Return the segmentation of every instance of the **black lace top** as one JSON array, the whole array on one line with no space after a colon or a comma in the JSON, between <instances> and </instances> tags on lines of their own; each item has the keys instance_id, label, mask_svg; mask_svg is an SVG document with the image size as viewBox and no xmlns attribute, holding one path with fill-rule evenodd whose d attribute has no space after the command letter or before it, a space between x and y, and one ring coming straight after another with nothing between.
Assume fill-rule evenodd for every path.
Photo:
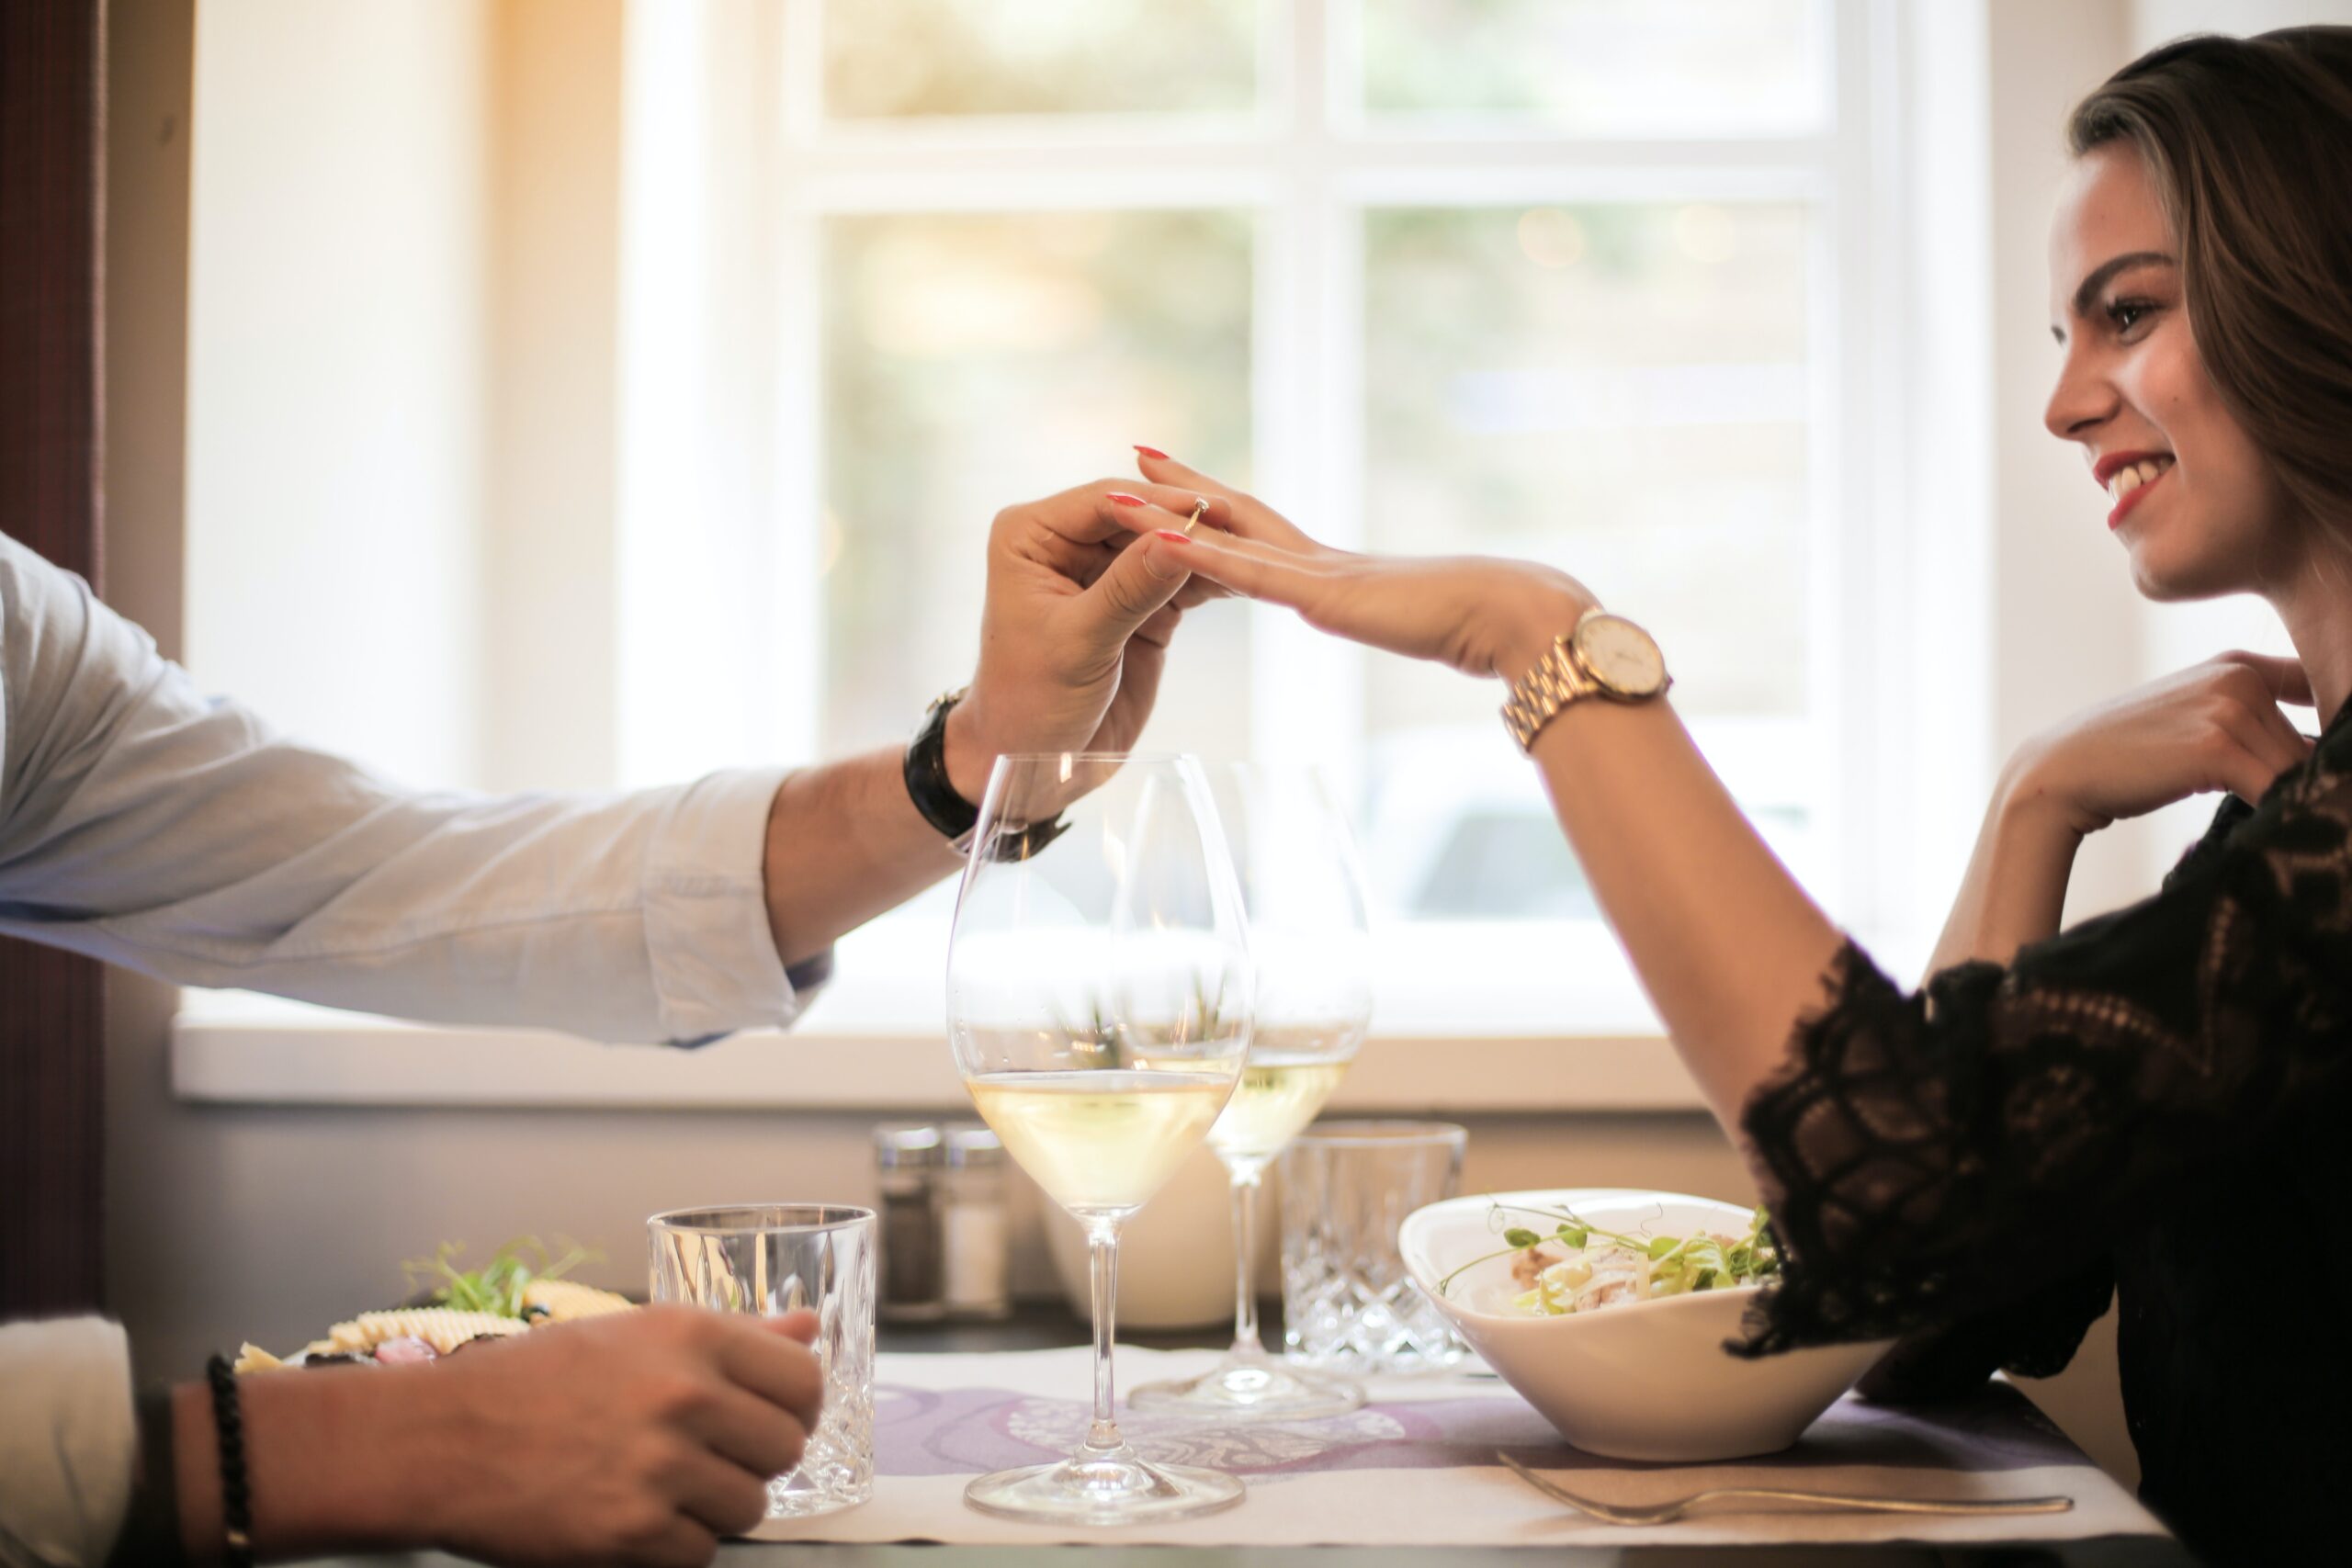
<instances>
[{"instance_id":1,"label":"black lace top","mask_svg":"<svg viewBox=\"0 0 2352 1568\"><path fill-rule=\"evenodd\" d=\"M1796 1062L1750 1100L1744 1125L1773 1181L1787 1274L1751 1322L1748 1354L1854 1337L1906 1337L1883 1382L1932 1393L2005 1367L2029 1376L2056 1371L2118 1291L2121 1382L2148 1502L2211 1560L2291 1561L2293 1543L2332 1537L2352 1446L2352 724L2339 712L2306 764L2280 779L2256 809L2231 799L2155 897L2020 950L2011 964L1963 964L1906 995L1850 944L1832 963L1824 1006L1799 1025Z\"/></svg>"}]
</instances>

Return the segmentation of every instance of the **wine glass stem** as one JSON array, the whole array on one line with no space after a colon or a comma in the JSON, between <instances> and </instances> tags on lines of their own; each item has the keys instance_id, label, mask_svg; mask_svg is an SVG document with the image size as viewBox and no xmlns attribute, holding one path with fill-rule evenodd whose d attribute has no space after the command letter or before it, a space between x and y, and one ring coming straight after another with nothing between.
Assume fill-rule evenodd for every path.
<instances>
[{"instance_id":1,"label":"wine glass stem","mask_svg":"<svg viewBox=\"0 0 2352 1568\"><path fill-rule=\"evenodd\" d=\"M1089 1228L1094 1359L1094 1409L1087 1440L1089 1450L1111 1450L1124 1444L1113 1417L1114 1384L1113 1355L1117 1274L1118 1229L1115 1222L1096 1221Z\"/></svg>"},{"instance_id":2,"label":"wine glass stem","mask_svg":"<svg viewBox=\"0 0 2352 1568\"><path fill-rule=\"evenodd\" d=\"M1236 1308L1233 1354L1246 1357L1265 1355L1259 1322L1253 1276L1256 1249L1256 1218L1262 1175L1258 1170L1235 1170L1231 1175L1232 1229L1236 1258Z\"/></svg>"}]
</instances>

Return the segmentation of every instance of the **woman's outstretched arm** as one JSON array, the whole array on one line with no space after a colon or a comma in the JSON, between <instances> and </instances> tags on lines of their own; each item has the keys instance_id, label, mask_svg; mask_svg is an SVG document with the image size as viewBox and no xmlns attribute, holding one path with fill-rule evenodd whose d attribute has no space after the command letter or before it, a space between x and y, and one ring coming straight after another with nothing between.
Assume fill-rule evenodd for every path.
<instances>
[{"instance_id":1,"label":"woman's outstretched arm","mask_svg":"<svg viewBox=\"0 0 2352 1568\"><path fill-rule=\"evenodd\" d=\"M1737 1137L1759 1088L1795 1067L1807 1020L1833 1002L1854 1005L1855 979L1868 964L1774 858L1707 765L1666 700L1627 705L1599 700L1570 704L1537 737L1532 755L1600 902L1717 1116ZM2087 715L2031 749L1989 829L1945 943L1954 957L2003 957L2053 926L2064 888L2064 839L2192 793L2228 787L2252 799L2309 750L2277 709L2277 700L2308 696L2291 662L2233 654ZM1262 504L1167 460L1147 458L1148 474L1220 499L1212 525L1170 549L1190 569L1246 594L1293 607L1315 626L1397 653L1444 662L1467 673L1516 681L1597 601L1574 578L1528 563L1471 558L1400 560L1358 556L1321 547ZM1781 1173L1758 1159L1768 1190Z\"/></svg>"}]
</instances>

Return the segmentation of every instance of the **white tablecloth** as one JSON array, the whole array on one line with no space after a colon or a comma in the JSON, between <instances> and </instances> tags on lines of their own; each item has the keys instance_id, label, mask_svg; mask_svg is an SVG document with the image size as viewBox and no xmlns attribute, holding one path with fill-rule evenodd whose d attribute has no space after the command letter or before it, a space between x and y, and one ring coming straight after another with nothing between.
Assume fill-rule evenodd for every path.
<instances>
[{"instance_id":1,"label":"white tablecloth","mask_svg":"<svg viewBox=\"0 0 2352 1568\"><path fill-rule=\"evenodd\" d=\"M976 1474L1066 1455L1081 1437L1090 1416L1089 1351L881 1355L876 1382L876 1483L869 1503L831 1516L764 1526L758 1540L1034 1544L1114 1540L1139 1545L1604 1545L2064 1540L2165 1531L2129 1493L2094 1466L2015 1390L2001 1384L1931 1420L1849 1399L1833 1407L1793 1450L1752 1461L1686 1467L1602 1461L1567 1447L1535 1412L1498 1381L1468 1377L1374 1380L1363 1410L1317 1422L1223 1425L1120 1408L1122 1432L1146 1458L1218 1468L1243 1476L1250 1491L1240 1506L1205 1517L1114 1529L1027 1525L984 1516L963 1506L962 1490ZM2070 1513L1965 1519L1743 1510L1642 1529L1597 1524L1543 1496L1494 1460L1498 1448L1571 1489L1611 1502L1655 1501L1720 1484L1780 1484L1856 1493L1978 1499L2063 1495L2075 1499ZM1118 1350L1118 1387L1193 1375L1215 1362L1212 1351Z\"/></svg>"}]
</instances>

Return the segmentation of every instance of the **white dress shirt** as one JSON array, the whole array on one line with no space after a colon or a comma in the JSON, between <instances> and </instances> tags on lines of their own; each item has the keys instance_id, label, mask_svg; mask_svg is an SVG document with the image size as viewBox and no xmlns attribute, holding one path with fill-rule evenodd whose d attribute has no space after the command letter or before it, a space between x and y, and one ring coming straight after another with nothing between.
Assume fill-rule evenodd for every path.
<instances>
[{"instance_id":1,"label":"white dress shirt","mask_svg":"<svg viewBox=\"0 0 2352 1568\"><path fill-rule=\"evenodd\" d=\"M0 931L72 949L182 984L254 988L317 1002L431 1021L553 1026L601 1040L695 1042L747 1026L789 1023L825 964L786 976L768 925L762 864L766 822L780 772L723 772L683 785L623 794L489 796L402 790L343 760L289 742L235 704L205 698L144 633L97 602L85 584L0 534ZM0 1562L74 1564L98 1561L119 1525L133 1464L128 1359L119 1329L87 1320L0 1332Z\"/></svg>"}]
</instances>

